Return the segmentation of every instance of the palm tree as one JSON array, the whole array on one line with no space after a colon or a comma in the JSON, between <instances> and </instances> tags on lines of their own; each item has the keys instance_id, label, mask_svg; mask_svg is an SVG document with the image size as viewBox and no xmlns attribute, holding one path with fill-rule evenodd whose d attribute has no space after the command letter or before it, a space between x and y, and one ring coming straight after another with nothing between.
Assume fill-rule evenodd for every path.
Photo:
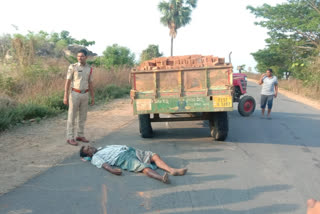
<instances>
[{"instance_id":1,"label":"palm tree","mask_svg":"<svg viewBox=\"0 0 320 214\"><path fill-rule=\"evenodd\" d=\"M173 39L176 37L178 29L188 24L191 20L191 15L192 9L194 9L195 8L197 4L197 0L169 0L169 2L167 2L163 0L159 3L158 8L162 14L163 15L160 20L163 25L167 26L170 30L169 34L171 38L171 56L173 56Z\"/></svg>"}]
</instances>

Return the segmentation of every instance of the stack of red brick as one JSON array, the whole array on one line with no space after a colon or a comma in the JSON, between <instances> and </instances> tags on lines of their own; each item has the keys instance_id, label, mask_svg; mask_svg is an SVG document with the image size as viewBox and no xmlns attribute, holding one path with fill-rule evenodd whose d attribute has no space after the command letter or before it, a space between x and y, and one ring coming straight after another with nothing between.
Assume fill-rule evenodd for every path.
<instances>
[{"instance_id":1,"label":"stack of red brick","mask_svg":"<svg viewBox=\"0 0 320 214\"><path fill-rule=\"evenodd\" d=\"M146 61L140 64L136 69L141 71L160 70L180 69L184 68L205 67L210 67L218 65L222 65L226 63L224 58L220 58L213 56L191 55L186 55L188 56L183 56L165 57L155 58L151 60Z\"/></svg>"}]
</instances>

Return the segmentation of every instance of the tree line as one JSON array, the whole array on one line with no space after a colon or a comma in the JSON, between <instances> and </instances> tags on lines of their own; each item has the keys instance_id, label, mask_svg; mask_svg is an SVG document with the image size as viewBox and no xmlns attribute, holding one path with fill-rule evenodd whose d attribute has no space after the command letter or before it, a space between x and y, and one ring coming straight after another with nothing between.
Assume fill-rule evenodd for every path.
<instances>
[{"instance_id":1,"label":"tree line","mask_svg":"<svg viewBox=\"0 0 320 214\"><path fill-rule=\"evenodd\" d=\"M3 34L0 38L0 61L4 62L10 58L21 66L26 66L34 64L34 58L38 56L63 57L67 59L71 63L76 61L75 56L66 56L65 51L68 46L73 45L80 45L84 47L87 47L95 44L95 41L89 41L85 39L78 40L72 37L68 31L64 30L59 33L56 32L52 33L41 31L37 33L31 32L25 35L19 34L9 35L11 34ZM164 0L158 3L158 8L161 14L160 21L163 25L169 28L169 34L171 38L171 57L173 54L173 41L177 34L178 29L190 23L191 17L192 9L196 8L197 0L174 0L164 1ZM133 66L136 62L134 53L126 47L121 46L117 44L110 45L112 46L107 46L102 56L97 57L93 60L89 60L88 63L108 68L121 65ZM139 62L162 56L162 52L160 54L158 45L150 44L146 49L142 51Z\"/></svg>"},{"instance_id":2,"label":"tree line","mask_svg":"<svg viewBox=\"0 0 320 214\"><path fill-rule=\"evenodd\" d=\"M320 0L288 0L287 2L273 6L267 4L257 7L248 6L247 8L256 16L258 20L255 24L267 29L268 31L268 37L266 40L266 47L252 54L257 63L257 67L258 72L263 73L268 68L272 68L278 77L288 79L291 77L302 80L305 84L315 86L319 88L320 82Z\"/></svg>"},{"instance_id":3,"label":"tree line","mask_svg":"<svg viewBox=\"0 0 320 214\"><path fill-rule=\"evenodd\" d=\"M40 57L64 58L71 63L76 62L75 56L71 56L66 54L65 50L67 50L68 46L79 45L79 47L87 48L90 46L95 44L95 41L89 41L85 39L78 40L72 37L68 31L64 30L59 33L48 33L44 31L39 31L38 33L30 32L27 35L17 34L12 35L8 34L4 34L0 36L0 62L15 63L21 66L28 66L33 64L35 58ZM135 54L128 48L117 44L112 44L104 49L102 56L96 56L89 60L88 63L98 66L109 68L122 65L133 66L138 63L135 58ZM162 56L159 50L159 45L151 44L145 49L141 53L139 61L144 61L156 57Z\"/></svg>"}]
</instances>

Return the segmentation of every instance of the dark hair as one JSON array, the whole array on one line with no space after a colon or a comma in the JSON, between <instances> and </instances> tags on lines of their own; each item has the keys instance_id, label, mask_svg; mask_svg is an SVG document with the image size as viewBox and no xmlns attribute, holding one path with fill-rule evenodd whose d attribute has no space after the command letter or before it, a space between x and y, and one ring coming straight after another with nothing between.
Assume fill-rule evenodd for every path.
<instances>
[{"instance_id":1,"label":"dark hair","mask_svg":"<svg viewBox=\"0 0 320 214\"><path fill-rule=\"evenodd\" d=\"M85 49L81 49L76 53L83 53L86 57L87 55L87 51Z\"/></svg>"},{"instance_id":2,"label":"dark hair","mask_svg":"<svg viewBox=\"0 0 320 214\"><path fill-rule=\"evenodd\" d=\"M84 150L83 152L85 146L82 146L80 150L80 157L88 157L88 156L85 152L84 154Z\"/></svg>"},{"instance_id":3,"label":"dark hair","mask_svg":"<svg viewBox=\"0 0 320 214\"><path fill-rule=\"evenodd\" d=\"M273 70L270 68L266 70L269 71L272 73L273 73Z\"/></svg>"}]
</instances>

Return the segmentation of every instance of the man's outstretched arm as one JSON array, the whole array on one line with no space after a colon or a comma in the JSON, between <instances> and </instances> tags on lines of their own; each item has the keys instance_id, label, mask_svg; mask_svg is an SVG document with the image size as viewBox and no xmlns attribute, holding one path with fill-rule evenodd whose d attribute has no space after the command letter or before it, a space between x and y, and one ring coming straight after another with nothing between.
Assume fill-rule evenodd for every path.
<instances>
[{"instance_id":1,"label":"man's outstretched arm","mask_svg":"<svg viewBox=\"0 0 320 214\"><path fill-rule=\"evenodd\" d=\"M105 162L102 166L103 168L113 174L117 175L121 175L122 174L122 170L118 168L113 168L109 165L106 163Z\"/></svg>"}]
</instances>

